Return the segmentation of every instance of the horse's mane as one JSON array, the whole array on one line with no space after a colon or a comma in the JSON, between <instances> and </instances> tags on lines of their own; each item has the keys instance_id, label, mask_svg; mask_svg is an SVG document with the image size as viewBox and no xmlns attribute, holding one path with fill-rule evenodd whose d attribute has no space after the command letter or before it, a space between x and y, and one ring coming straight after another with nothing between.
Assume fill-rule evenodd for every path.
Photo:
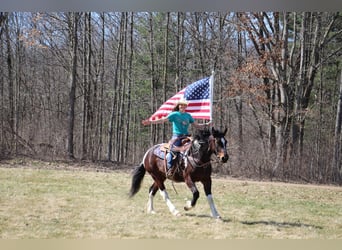
<instances>
[{"instance_id":1,"label":"horse's mane","mask_svg":"<svg viewBox=\"0 0 342 250\"><path fill-rule=\"evenodd\" d=\"M213 128L209 129L210 128L205 128L201 129L197 129L195 134L193 138L198 140L202 140L206 139L211 135L212 135L216 138L219 138L224 137L227 131L227 127L223 132L219 130L217 130Z\"/></svg>"},{"instance_id":2,"label":"horse's mane","mask_svg":"<svg viewBox=\"0 0 342 250\"><path fill-rule=\"evenodd\" d=\"M194 136L194 140L198 140L200 141L208 138L211 134L210 130L207 128L203 129L198 129L195 134Z\"/></svg>"}]
</instances>

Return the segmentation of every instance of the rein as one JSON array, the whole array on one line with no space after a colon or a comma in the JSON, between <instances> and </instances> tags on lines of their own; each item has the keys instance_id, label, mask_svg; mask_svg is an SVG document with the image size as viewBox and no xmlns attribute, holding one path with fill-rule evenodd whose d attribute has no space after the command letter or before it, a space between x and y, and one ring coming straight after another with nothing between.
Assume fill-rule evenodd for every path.
<instances>
[{"instance_id":1,"label":"rein","mask_svg":"<svg viewBox=\"0 0 342 250\"><path fill-rule=\"evenodd\" d=\"M191 164L193 166L196 168L204 167L202 168L204 168L208 166L211 162L210 159L208 162L200 164L201 163L196 163L193 157L191 161L188 155L187 158L187 159ZM192 164L191 162L192 160Z\"/></svg>"}]
</instances>

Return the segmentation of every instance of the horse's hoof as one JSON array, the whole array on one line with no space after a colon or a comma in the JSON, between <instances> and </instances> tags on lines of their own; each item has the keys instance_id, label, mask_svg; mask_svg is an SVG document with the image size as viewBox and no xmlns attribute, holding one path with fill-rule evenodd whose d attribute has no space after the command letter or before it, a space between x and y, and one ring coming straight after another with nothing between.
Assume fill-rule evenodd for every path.
<instances>
[{"instance_id":1,"label":"horse's hoof","mask_svg":"<svg viewBox=\"0 0 342 250\"><path fill-rule=\"evenodd\" d=\"M173 215L179 217L177 216L181 216L181 213L177 210L176 210L172 212Z\"/></svg>"},{"instance_id":2,"label":"horse's hoof","mask_svg":"<svg viewBox=\"0 0 342 250\"><path fill-rule=\"evenodd\" d=\"M184 210L187 211L188 211L193 208L191 205L191 201L187 201L186 204L186 206L184 206Z\"/></svg>"},{"instance_id":3,"label":"horse's hoof","mask_svg":"<svg viewBox=\"0 0 342 250\"><path fill-rule=\"evenodd\" d=\"M218 221L223 221L222 217L219 215L212 217Z\"/></svg>"},{"instance_id":4,"label":"horse's hoof","mask_svg":"<svg viewBox=\"0 0 342 250\"><path fill-rule=\"evenodd\" d=\"M153 210L149 211L146 212L149 214L155 214L157 213Z\"/></svg>"}]
</instances>

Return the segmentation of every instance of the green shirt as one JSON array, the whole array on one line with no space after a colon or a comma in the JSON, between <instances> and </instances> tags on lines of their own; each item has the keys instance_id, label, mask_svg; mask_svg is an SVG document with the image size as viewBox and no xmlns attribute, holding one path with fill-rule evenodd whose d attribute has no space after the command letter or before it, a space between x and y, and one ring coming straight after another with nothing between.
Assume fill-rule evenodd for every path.
<instances>
[{"instance_id":1,"label":"green shirt","mask_svg":"<svg viewBox=\"0 0 342 250\"><path fill-rule=\"evenodd\" d=\"M171 123L172 121L173 129L173 135L184 135L189 134L188 131L188 129L189 125L195 121L194 119L189 113L185 112L184 113L177 111L173 111L175 112L171 112L168 116L168 119Z\"/></svg>"}]
</instances>

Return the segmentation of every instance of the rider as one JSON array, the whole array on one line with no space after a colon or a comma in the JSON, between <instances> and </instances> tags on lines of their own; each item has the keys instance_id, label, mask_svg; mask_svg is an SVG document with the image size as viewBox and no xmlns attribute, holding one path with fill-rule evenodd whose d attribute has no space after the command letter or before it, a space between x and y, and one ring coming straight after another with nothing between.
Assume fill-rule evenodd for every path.
<instances>
[{"instance_id":1,"label":"rider","mask_svg":"<svg viewBox=\"0 0 342 250\"><path fill-rule=\"evenodd\" d=\"M177 103L172 112L168 114L169 115L158 120L151 121L147 119L142 121L143 125L155 124L159 124L168 121L172 123L172 129L173 135L171 139L170 147L171 151L173 146L181 146L181 139L189 135L188 130L190 124L194 125L195 128L199 129L205 126L210 124L211 122L200 124L191 116L191 114L185 111L188 105L187 101L181 98ZM172 164L172 153L170 152L166 155L167 160L168 176L171 172Z\"/></svg>"}]
</instances>

